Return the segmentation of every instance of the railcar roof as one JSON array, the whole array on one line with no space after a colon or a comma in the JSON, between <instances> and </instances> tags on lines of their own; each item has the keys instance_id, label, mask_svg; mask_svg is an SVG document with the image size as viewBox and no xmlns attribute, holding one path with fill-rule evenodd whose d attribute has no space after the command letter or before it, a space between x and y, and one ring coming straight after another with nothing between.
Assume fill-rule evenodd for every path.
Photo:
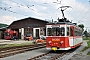
<instances>
[{"instance_id":1,"label":"railcar roof","mask_svg":"<svg viewBox=\"0 0 90 60\"><path fill-rule=\"evenodd\" d=\"M66 22L59 22L55 23L47 23L47 25L52 25L59 24L63 24L72 25L76 25L76 23Z\"/></svg>"}]
</instances>

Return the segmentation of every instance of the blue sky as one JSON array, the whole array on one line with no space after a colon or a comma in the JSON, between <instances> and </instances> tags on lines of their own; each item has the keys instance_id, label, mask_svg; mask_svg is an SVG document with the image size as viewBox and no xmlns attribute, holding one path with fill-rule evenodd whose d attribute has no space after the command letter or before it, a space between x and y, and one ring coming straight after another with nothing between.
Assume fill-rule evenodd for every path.
<instances>
[{"instance_id":1,"label":"blue sky","mask_svg":"<svg viewBox=\"0 0 90 60\"><path fill-rule=\"evenodd\" d=\"M82 3L86 3L90 0L75 0Z\"/></svg>"},{"instance_id":2,"label":"blue sky","mask_svg":"<svg viewBox=\"0 0 90 60\"><path fill-rule=\"evenodd\" d=\"M62 18L62 15L60 9L58 9L59 7L64 6L70 6L73 8L69 8L64 11L65 15L65 17L71 21L72 19L72 21L77 23L79 24L81 23L85 25L85 29L87 26L89 30L90 28L90 10L89 12L90 8L90 4L89 0L5 0L0 0L0 16L1 20L0 18L0 23L11 24L13 21L23 19L28 17L32 17L44 20L51 21L53 19L55 21L57 21L58 16L60 18ZM62 1L61 2L61 3L59 2ZM61 4L57 4L59 3Z\"/></svg>"}]
</instances>

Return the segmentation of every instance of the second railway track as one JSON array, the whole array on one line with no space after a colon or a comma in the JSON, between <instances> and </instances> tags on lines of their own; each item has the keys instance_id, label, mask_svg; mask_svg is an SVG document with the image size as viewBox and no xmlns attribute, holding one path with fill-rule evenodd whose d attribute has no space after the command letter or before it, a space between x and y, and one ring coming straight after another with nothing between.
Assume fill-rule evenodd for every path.
<instances>
[{"instance_id":1,"label":"second railway track","mask_svg":"<svg viewBox=\"0 0 90 60\"><path fill-rule=\"evenodd\" d=\"M0 58L8 57L9 56L21 53L28 51L30 51L36 49L43 48L47 46L44 44L34 44L36 45L31 45L19 47L12 47L8 48L0 49Z\"/></svg>"}]
</instances>

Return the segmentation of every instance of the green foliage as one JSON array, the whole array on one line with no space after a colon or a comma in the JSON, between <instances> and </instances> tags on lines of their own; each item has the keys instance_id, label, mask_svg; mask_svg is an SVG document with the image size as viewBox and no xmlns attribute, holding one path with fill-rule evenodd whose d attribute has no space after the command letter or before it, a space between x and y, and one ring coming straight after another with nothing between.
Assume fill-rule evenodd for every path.
<instances>
[{"instance_id":1,"label":"green foliage","mask_svg":"<svg viewBox=\"0 0 90 60\"><path fill-rule=\"evenodd\" d=\"M90 37L83 37L84 40L89 40L88 43L87 41L88 46L84 47L82 51L80 52L82 52L88 49L89 48L90 48Z\"/></svg>"},{"instance_id":2,"label":"green foliage","mask_svg":"<svg viewBox=\"0 0 90 60\"><path fill-rule=\"evenodd\" d=\"M83 37L83 40L90 40L90 37Z\"/></svg>"},{"instance_id":3,"label":"green foliage","mask_svg":"<svg viewBox=\"0 0 90 60\"><path fill-rule=\"evenodd\" d=\"M88 46L89 48L90 46L90 40L87 42Z\"/></svg>"},{"instance_id":4,"label":"green foliage","mask_svg":"<svg viewBox=\"0 0 90 60\"><path fill-rule=\"evenodd\" d=\"M89 48L90 48L90 39L87 43ZM89 55L90 55L90 51L86 54Z\"/></svg>"},{"instance_id":5,"label":"green foliage","mask_svg":"<svg viewBox=\"0 0 90 60\"><path fill-rule=\"evenodd\" d=\"M84 25L82 24L77 25L81 28L82 28L82 31L84 31Z\"/></svg>"},{"instance_id":6,"label":"green foliage","mask_svg":"<svg viewBox=\"0 0 90 60\"><path fill-rule=\"evenodd\" d=\"M8 26L7 24L1 24L0 22L0 28Z\"/></svg>"},{"instance_id":7,"label":"green foliage","mask_svg":"<svg viewBox=\"0 0 90 60\"><path fill-rule=\"evenodd\" d=\"M84 37L90 37L90 33L89 33L85 30L83 34L86 36Z\"/></svg>"},{"instance_id":8,"label":"green foliage","mask_svg":"<svg viewBox=\"0 0 90 60\"><path fill-rule=\"evenodd\" d=\"M85 47L84 47L82 51L80 52L82 52L88 49L90 47L87 46Z\"/></svg>"},{"instance_id":9,"label":"green foliage","mask_svg":"<svg viewBox=\"0 0 90 60\"><path fill-rule=\"evenodd\" d=\"M89 55L90 55L90 51L86 54Z\"/></svg>"},{"instance_id":10,"label":"green foliage","mask_svg":"<svg viewBox=\"0 0 90 60\"><path fill-rule=\"evenodd\" d=\"M31 42L29 42L27 43L16 44L8 44L0 46L0 48L12 47L18 46L22 46L33 45L33 43Z\"/></svg>"}]
</instances>

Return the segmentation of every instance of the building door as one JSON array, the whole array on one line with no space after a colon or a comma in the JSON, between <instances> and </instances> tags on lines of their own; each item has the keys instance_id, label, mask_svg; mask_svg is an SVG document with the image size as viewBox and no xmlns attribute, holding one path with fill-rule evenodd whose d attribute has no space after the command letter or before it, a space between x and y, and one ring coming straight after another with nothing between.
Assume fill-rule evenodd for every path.
<instances>
[{"instance_id":1,"label":"building door","mask_svg":"<svg viewBox=\"0 0 90 60\"><path fill-rule=\"evenodd\" d=\"M40 37L40 28L33 28L33 37L38 37L36 38Z\"/></svg>"},{"instance_id":2,"label":"building door","mask_svg":"<svg viewBox=\"0 0 90 60\"><path fill-rule=\"evenodd\" d=\"M39 37L39 29L36 29L36 37Z\"/></svg>"}]
</instances>

